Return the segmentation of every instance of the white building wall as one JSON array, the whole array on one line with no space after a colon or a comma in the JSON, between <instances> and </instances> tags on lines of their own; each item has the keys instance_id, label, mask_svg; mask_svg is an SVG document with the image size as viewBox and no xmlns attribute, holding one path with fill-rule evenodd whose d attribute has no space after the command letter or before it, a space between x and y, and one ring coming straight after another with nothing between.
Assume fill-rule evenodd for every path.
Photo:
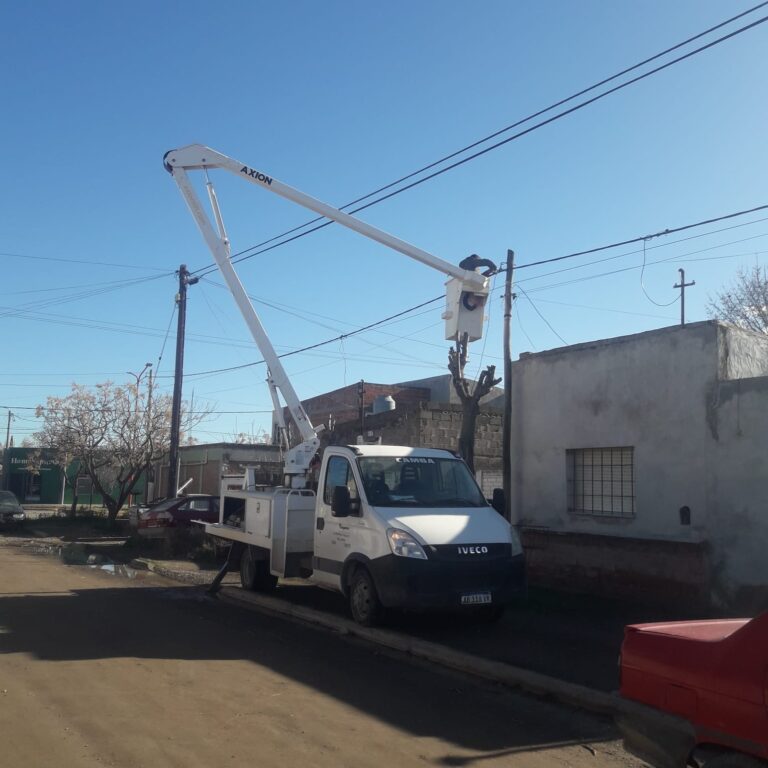
<instances>
[{"instance_id":1,"label":"white building wall","mask_svg":"<svg viewBox=\"0 0 768 768\"><path fill-rule=\"evenodd\" d=\"M681 542L706 542L712 548L716 579L724 583L768 583L768 556L758 565L768 527L768 385L720 380L768 374L768 339L714 322L703 322L524 356L513 365L513 514L520 525L562 532ZM635 515L632 519L594 517L567 512L566 449L621 447L634 447ZM691 525L681 525L680 507L691 509Z\"/></svg>"}]
</instances>

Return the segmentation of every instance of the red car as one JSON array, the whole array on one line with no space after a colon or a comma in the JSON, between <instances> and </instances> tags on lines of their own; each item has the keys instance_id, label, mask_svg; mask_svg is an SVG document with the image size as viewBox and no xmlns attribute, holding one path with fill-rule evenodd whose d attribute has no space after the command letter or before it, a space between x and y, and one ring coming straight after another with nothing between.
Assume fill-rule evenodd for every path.
<instances>
[{"instance_id":1,"label":"red car","mask_svg":"<svg viewBox=\"0 0 768 768\"><path fill-rule=\"evenodd\" d=\"M687 765L704 765L710 768L768 768L768 612L755 618L632 625L627 627L621 653L621 695L625 699L644 706L628 706L617 721L622 731L627 749L658 768L682 768Z\"/></svg>"},{"instance_id":2,"label":"red car","mask_svg":"<svg viewBox=\"0 0 768 768\"><path fill-rule=\"evenodd\" d=\"M207 522L217 522L219 518L219 497L201 494L191 494L186 496L164 500L148 508L138 508L129 512L130 526L141 536L148 538L163 537L169 528L181 526L189 526L193 520L201 520Z\"/></svg>"}]
</instances>

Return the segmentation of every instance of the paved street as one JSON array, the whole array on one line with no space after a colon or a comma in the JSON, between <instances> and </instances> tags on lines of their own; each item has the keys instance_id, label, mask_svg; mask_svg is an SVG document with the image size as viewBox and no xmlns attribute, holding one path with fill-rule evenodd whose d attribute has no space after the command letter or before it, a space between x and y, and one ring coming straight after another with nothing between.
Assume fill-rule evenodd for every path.
<instances>
[{"instance_id":1,"label":"paved street","mask_svg":"<svg viewBox=\"0 0 768 768\"><path fill-rule=\"evenodd\" d=\"M295 624L199 599L200 592L148 575L133 581L9 547L0 547L3 585L0 596L0 704L3 724L4 764L62 768L112 765L121 767L235 765L256 762L261 766L508 765L635 766L639 764L622 751L609 722L378 652L366 646Z\"/></svg>"}]
</instances>

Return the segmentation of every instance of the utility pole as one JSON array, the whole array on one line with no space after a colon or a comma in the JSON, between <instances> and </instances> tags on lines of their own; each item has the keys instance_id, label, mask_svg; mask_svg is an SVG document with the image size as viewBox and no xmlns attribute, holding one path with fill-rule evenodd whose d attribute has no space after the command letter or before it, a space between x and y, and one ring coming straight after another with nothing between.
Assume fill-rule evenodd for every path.
<instances>
[{"instance_id":1,"label":"utility pole","mask_svg":"<svg viewBox=\"0 0 768 768\"><path fill-rule=\"evenodd\" d=\"M10 464L9 460L10 434L11 423L13 416L12 412L9 408L7 419L7 425L4 456L3 487L6 491L8 489L9 481Z\"/></svg>"},{"instance_id":2,"label":"utility pole","mask_svg":"<svg viewBox=\"0 0 768 768\"><path fill-rule=\"evenodd\" d=\"M512 462L511 439L512 413L512 370L511 347L512 287L514 267L514 251L508 249L505 272L503 352L504 362L504 418L502 439L503 481L503 486L505 505L505 518L512 523Z\"/></svg>"},{"instance_id":3,"label":"utility pole","mask_svg":"<svg viewBox=\"0 0 768 768\"><path fill-rule=\"evenodd\" d=\"M359 410L360 432L361 438L362 436L364 441L364 431L365 427L364 420L365 417L364 412L364 401L365 389L364 385L365 383L363 379L361 379L358 385L358 400Z\"/></svg>"},{"instance_id":4,"label":"utility pole","mask_svg":"<svg viewBox=\"0 0 768 768\"><path fill-rule=\"evenodd\" d=\"M695 280L688 283L685 282L685 270L679 267L678 271L680 275L680 283L673 286L676 289L680 289L681 295L681 320L680 324L683 328L685 325L685 287L695 286Z\"/></svg>"},{"instance_id":5,"label":"utility pole","mask_svg":"<svg viewBox=\"0 0 768 768\"><path fill-rule=\"evenodd\" d=\"M145 503L151 502L154 498L154 474L152 462L152 456L149 456L145 470ZM152 369L150 368L148 375L148 393L146 415L147 433L150 434L152 429L152 421L151 414L153 387L153 382ZM154 444L150 443L152 447L154 453Z\"/></svg>"},{"instance_id":6,"label":"utility pole","mask_svg":"<svg viewBox=\"0 0 768 768\"><path fill-rule=\"evenodd\" d=\"M185 264L181 264L178 272L179 278L179 288L176 298L178 309L178 315L174 383L172 409L167 496L172 499L177 496L181 406L183 374L184 346L186 314L186 307L187 287L198 282L200 278L191 276Z\"/></svg>"}]
</instances>

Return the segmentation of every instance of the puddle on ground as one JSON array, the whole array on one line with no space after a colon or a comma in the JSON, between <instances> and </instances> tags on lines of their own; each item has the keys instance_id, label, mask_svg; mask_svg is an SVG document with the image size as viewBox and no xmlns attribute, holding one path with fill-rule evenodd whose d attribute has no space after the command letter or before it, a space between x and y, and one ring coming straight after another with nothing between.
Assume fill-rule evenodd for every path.
<instances>
[{"instance_id":1,"label":"puddle on ground","mask_svg":"<svg viewBox=\"0 0 768 768\"><path fill-rule=\"evenodd\" d=\"M136 569L122 564L110 563L100 563L98 564L86 564L86 567L92 570L102 571L111 575L116 575L131 579L136 579L140 573Z\"/></svg>"}]
</instances>

